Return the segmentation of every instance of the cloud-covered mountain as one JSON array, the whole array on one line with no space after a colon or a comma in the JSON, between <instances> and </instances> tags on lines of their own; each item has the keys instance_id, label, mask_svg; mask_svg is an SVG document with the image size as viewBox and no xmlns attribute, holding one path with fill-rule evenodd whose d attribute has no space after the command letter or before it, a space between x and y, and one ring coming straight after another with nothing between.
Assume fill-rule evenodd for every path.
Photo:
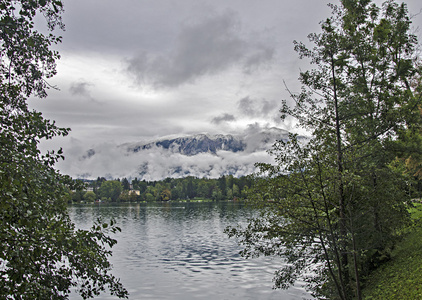
<instances>
[{"instance_id":1,"label":"cloud-covered mountain","mask_svg":"<svg viewBox=\"0 0 422 300\"><path fill-rule=\"evenodd\" d=\"M273 158L267 153L276 140L288 139L288 131L276 128L272 128L264 130L248 132L242 135L213 135L201 134L189 136L163 138L152 141L128 143L118 145L109 143L98 145L84 151L77 159L73 159L70 165L69 174L75 177L84 178L95 178L99 176L110 178L124 177L151 180L158 180L168 177L181 177L190 176L215 178L224 175L240 176L250 174L256 171L254 164L258 162L273 162Z\"/></svg>"},{"instance_id":2,"label":"cloud-covered mountain","mask_svg":"<svg viewBox=\"0 0 422 300\"><path fill-rule=\"evenodd\" d=\"M217 154L217 151L221 150L234 152L243 151L245 150L246 145L242 140L229 135L213 135L199 134L199 135L160 140L146 144L138 144L128 146L128 152L137 152L157 147L168 150L174 153L178 153L190 156L196 155L200 153L210 153Z\"/></svg>"}]
</instances>

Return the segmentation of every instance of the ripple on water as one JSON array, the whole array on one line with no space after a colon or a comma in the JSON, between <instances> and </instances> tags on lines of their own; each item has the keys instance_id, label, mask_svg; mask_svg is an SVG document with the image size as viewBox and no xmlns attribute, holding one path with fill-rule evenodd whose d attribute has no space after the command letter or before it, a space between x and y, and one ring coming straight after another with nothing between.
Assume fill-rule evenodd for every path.
<instances>
[{"instance_id":1,"label":"ripple on water","mask_svg":"<svg viewBox=\"0 0 422 300\"><path fill-rule=\"evenodd\" d=\"M245 260L238 254L240 249L235 240L229 239L223 231L229 225L234 226L239 223L245 224L247 218L252 217L253 211L230 203L188 203L174 207L169 203L165 205L156 204L152 206L140 205L129 205L76 208L70 208L70 215L79 228L89 228L94 220L100 216L106 220L113 217L122 231L114 237L119 241L113 249L113 256L111 260L114 266L113 274L120 278L131 294L130 299L162 299L171 300L208 299L260 299L264 300L275 299L284 300L301 299L304 291L296 287L288 291L272 290L272 278L276 264L282 264L279 260L274 261L264 258ZM99 299L116 299L103 294ZM72 296L71 300L79 298Z\"/></svg>"}]
</instances>

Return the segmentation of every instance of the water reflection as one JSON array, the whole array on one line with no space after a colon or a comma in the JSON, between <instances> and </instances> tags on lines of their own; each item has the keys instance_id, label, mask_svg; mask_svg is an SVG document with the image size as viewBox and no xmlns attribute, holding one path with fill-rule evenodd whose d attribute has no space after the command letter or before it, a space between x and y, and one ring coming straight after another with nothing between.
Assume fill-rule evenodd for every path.
<instances>
[{"instance_id":1,"label":"water reflection","mask_svg":"<svg viewBox=\"0 0 422 300\"><path fill-rule=\"evenodd\" d=\"M118 242L114 249L111 260L114 266L113 274L120 278L130 293L130 299L281 299L301 299L306 295L301 288L294 288L288 291L272 290L272 277L275 269L283 262L279 259L260 258L244 260L238 253L240 249L235 240L229 239L223 232L226 227L230 225L246 223L248 218L252 217L253 211L242 204L234 202L214 203L210 202L194 203L171 203L108 205L101 204L78 206L70 206L69 211L72 219L79 228L89 228L98 217L108 220L114 218L123 231L115 236ZM96 299L116 299L106 294ZM72 295L71 299L78 299L77 295Z\"/></svg>"}]
</instances>

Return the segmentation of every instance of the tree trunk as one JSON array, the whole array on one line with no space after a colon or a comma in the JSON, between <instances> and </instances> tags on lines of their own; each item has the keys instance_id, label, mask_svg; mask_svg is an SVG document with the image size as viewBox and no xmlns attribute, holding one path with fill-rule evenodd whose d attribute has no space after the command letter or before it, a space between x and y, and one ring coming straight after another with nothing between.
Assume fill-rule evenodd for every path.
<instances>
[{"instance_id":1,"label":"tree trunk","mask_svg":"<svg viewBox=\"0 0 422 300\"><path fill-rule=\"evenodd\" d=\"M341 273L341 281L344 295L345 299L349 298L348 288L350 280L348 267L349 267L347 248L347 242L346 207L344 191L343 180L343 155L341 134L339 113L338 106L337 85L336 81L335 66L335 62L334 55L331 55L331 65L333 84L334 101L335 113L335 122L337 154L338 181L339 185L338 189L339 203L339 223L341 260L340 264L339 269Z\"/></svg>"}]
</instances>

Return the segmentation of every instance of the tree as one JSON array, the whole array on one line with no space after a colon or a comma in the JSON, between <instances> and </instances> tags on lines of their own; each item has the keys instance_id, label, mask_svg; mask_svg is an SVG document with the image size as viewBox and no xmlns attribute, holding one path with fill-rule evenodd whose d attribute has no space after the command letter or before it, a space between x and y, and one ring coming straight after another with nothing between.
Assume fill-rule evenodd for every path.
<instances>
[{"instance_id":1,"label":"tree","mask_svg":"<svg viewBox=\"0 0 422 300\"><path fill-rule=\"evenodd\" d=\"M218 179L218 187L221 193L222 193L222 197L225 197L226 195L227 186L225 185L227 184L226 180L226 176L223 175L223 176Z\"/></svg>"},{"instance_id":2,"label":"tree","mask_svg":"<svg viewBox=\"0 0 422 300\"><path fill-rule=\"evenodd\" d=\"M196 195L196 190L194 184L194 177L190 176L189 175L186 179L185 177L184 183L186 184L184 187L186 192L185 193L188 199L193 199Z\"/></svg>"},{"instance_id":3,"label":"tree","mask_svg":"<svg viewBox=\"0 0 422 300\"><path fill-rule=\"evenodd\" d=\"M96 194L92 191L88 191L84 193L83 199L89 202L94 202L97 198Z\"/></svg>"},{"instance_id":4,"label":"tree","mask_svg":"<svg viewBox=\"0 0 422 300\"><path fill-rule=\"evenodd\" d=\"M112 202L116 202L122 192L123 188L121 182L116 180L110 180L108 181L104 181L98 191L98 195L102 198L110 198Z\"/></svg>"},{"instance_id":5,"label":"tree","mask_svg":"<svg viewBox=\"0 0 422 300\"><path fill-rule=\"evenodd\" d=\"M73 202L77 202L77 203L82 201L83 195L84 193L82 189L77 189L79 190L76 190L72 192L71 193L71 199Z\"/></svg>"},{"instance_id":6,"label":"tree","mask_svg":"<svg viewBox=\"0 0 422 300\"><path fill-rule=\"evenodd\" d=\"M167 201L171 200L172 195L170 190L166 188L165 189L161 191L160 196L160 200L163 201Z\"/></svg>"},{"instance_id":7,"label":"tree","mask_svg":"<svg viewBox=\"0 0 422 300\"><path fill-rule=\"evenodd\" d=\"M418 104L420 114L413 117L417 118L404 130L400 131L399 139L394 142L394 146L398 156L404 163L408 173L416 178L420 181L422 178L422 130L421 126L422 120L422 104ZM422 98L422 76L417 76L410 83L414 90L415 97L417 97L420 101ZM422 66L420 60L417 62L420 69Z\"/></svg>"},{"instance_id":8,"label":"tree","mask_svg":"<svg viewBox=\"0 0 422 300\"><path fill-rule=\"evenodd\" d=\"M239 187L235 184L233 184L233 188L232 189L234 198L235 197L239 197L240 195Z\"/></svg>"},{"instance_id":9,"label":"tree","mask_svg":"<svg viewBox=\"0 0 422 300\"><path fill-rule=\"evenodd\" d=\"M150 193L148 191L145 195L145 200L148 202L153 202L155 199L153 195Z\"/></svg>"},{"instance_id":10,"label":"tree","mask_svg":"<svg viewBox=\"0 0 422 300\"><path fill-rule=\"evenodd\" d=\"M208 198L210 197L209 192L210 190L209 185L209 181L204 178L202 179L200 179L198 184L197 187L197 195L202 198Z\"/></svg>"},{"instance_id":11,"label":"tree","mask_svg":"<svg viewBox=\"0 0 422 300\"><path fill-rule=\"evenodd\" d=\"M226 194L226 198L230 200L234 199L233 198L233 190L228 188L227 189Z\"/></svg>"},{"instance_id":12,"label":"tree","mask_svg":"<svg viewBox=\"0 0 422 300\"><path fill-rule=\"evenodd\" d=\"M217 186L216 185L212 191L211 198L211 199L215 201L219 201L223 199L223 194L219 187Z\"/></svg>"},{"instance_id":13,"label":"tree","mask_svg":"<svg viewBox=\"0 0 422 300\"><path fill-rule=\"evenodd\" d=\"M113 223L109 224L99 222L93 226L91 230L77 230L69 217L67 211L68 189L80 189L72 179L61 174L53 168L56 161L63 158L61 150L41 154L37 144L43 139L49 139L55 136L65 136L70 129L56 127L55 122L44 119L41 113L29 110L26 100L31 95L45 98L48 85L46 80L55 74L55 61L60 55L49 47L61 41L60 37L41 34L34 29L34 20L37 12L44 16L51 31L56 27L64 28L60 15L63 10L63 2L58 0L20 1L6 1L0 0L0 189L0 274L0 297L7 299L67 299L71 288L76 288L80 295L85 299L98 295L108 287L111 294L122 298L128 296L120 281L110 274L111 266L107 259L111 254L110 248L117 242L106 234L120 230Z\"/></svg>"},{"instance_id":14,"label":"tree","mask_svg":"<svg viewBox=\"0 0 422 300\"><path fill-rule=\"evenodd\" d=\"M420 105L420 112L419 119L414 122L413 126L410 126L401 132L399 138L392 143L393 150L395 149L398 158L395 165L402 170L402 172L408 175L408 184L409 194L414 198L421 198L422 184L422 132L420 124L422 123L422 109ZM422 86L419 82L419 98L422 97L420 90Z\"/></svg>"},{"instance_id":15,"label":"tree","mask_svg":"<svg viewBox=\"0 0 422 300\"><path fill-rule=\"evenodd\" d=\"M97 192L99 187L101 187L101 185L105 180L106 182L106 178L102 177L98 177L97 180L93 181L92 184L93 190L96 194Z\"/></svg>"},{"instance_id":16,"label":"tree","mask_svg":"<svg viewBox=\"0 0 422 300\"><path fill-rule=\"evenodd\" d=\"M123 178L122 181L121 180L123 190L130 190L130 184L128 180L126 179L128 178Z\"/></svg>"},{"instance_id":17,"label":"tree","mask_svg":"<svg viewBox=\"0 0 422 300\"><path fill-rule=\"evenodd\" d=\"M237 236L245 246L243 255L280 255L286 258L288 264L276 273L275 287L286 288L299 278L304 276L308 287L317 297L337 299L361 299L361 278L387 257L396 240L399 229L409 221L406 207L405 176L394 167L395 154L391 146L393 141L417 119L420 98L409 83L420 71L415 64L416 37L409 33L410 21L405 4L398 5L393 1L386 1L380 9L369 0L356 1L342 0L340 7L332 5L333 16L321 23L322 33L308 35L314 46L311 50L305 44L295 42L295 49L302 58L309 58L317 68L300 73L300 80L303 86L301 93L291 95L296 104L292 109L285 100L282 109L283 117L290 116L295 118L299 125L313 134L309 141L300 140L292 134L289 141L279 141L270 152L276 157L277 165L260 164L261 174L250 196L254 197L255 204L263 209L261 217L254 220L245 228L233 228L228 231L230 236Z\"/></svg>"}]
</instances>

